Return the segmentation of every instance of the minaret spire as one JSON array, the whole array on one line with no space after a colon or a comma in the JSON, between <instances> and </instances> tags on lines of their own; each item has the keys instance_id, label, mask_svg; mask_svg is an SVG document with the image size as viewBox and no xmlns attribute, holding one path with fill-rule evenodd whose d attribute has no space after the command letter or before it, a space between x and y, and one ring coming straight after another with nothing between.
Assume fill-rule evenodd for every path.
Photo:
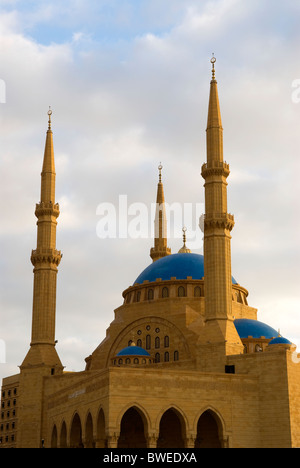
<instances>
[{"instance_id":1,"label":"minaret spire","mask_svg":"<svg viewBox=\"0 0 300 468\"><path fill-rule=\"evenodd\" d=\"M214 342L223 343L222 349L225 354L233 354L242 352L242 345L233 323L232 308L231 244L231 237L230 233L234 225L234 217L227 212L227 178L230 172L229 166L223 159L223 131L218 93L217 82L215 78L215 56L211 60L212 66L212 79L210 83L210 91L207 126L207 162L202 167L202 175L205 180L205 208L204 231L204 269L206 334L211 334L207 340Z\"/></svg>"},{"instance_id":2,"label":"minaret spire","mask_svg":"<svg viewBox=\"0 0 300 468\"><path fill-rule=\"evenodd\" d=\"M62 256L61 252L56 250L56 233L57 219L59 215L59 206L55 201L55 166L54 161L53 138L51 126L51 118L52 112L49 108L48 117L48 127L45 146L43 165L41 176L41 195L40 202L36 205L35 214L37 218L37 248L31 252L31 261L34 267L33 271L34 275L31 337L30 348L20 368L19 396L19 421L26 421L26 424L20 424L17 435L17 446L28 448L41 447L45 434L43 424L43 413L42 396L44 392L44 377L49 378L63 372L63 367L55 347L56 287L58 266ZM30 428L34 428L33 432Z\"/></svg>"},{"instance_id":3,"label":"minaret spire","mask_svg":"<svg viewBox=\"0 0 300 468\"><path fill-rule=\"evenodd\" d=\"M165 204L164 192L161 172L163 168L161 164L158 166L159 174L159 180L157 190L156 206L155 223L154 247L150 251L150 255L153 261L153 262L167 255L171 255L171 249L167 247L167 224Z\"/></svg>"},{"instance_id":4,"label":"minaret spire","mask_svg":"<svg viewBox=\"0 0 300 468\"><path fill-rule=\"evenodd\" d=\"M42 171L41 176L41 192L40 203L36 204L35 214L37 218L37 249L32 251L31 257L31 261L34 267L34 281L32 325L31 347L22 365L31 363L40 364L39 359L40 361L53 367L57 366L62 367L55 349L55 327L56 305L56 292L57 268L61 260L62 255L61 252L56 250L56 233L57 219L59 215L59 206L55 201L55 177L56 177L54 160L53 137L51 126L51 119L52 111L49 107L48 116L48 129L46 134L46 138Z\"/></svg>"}]
</instances>

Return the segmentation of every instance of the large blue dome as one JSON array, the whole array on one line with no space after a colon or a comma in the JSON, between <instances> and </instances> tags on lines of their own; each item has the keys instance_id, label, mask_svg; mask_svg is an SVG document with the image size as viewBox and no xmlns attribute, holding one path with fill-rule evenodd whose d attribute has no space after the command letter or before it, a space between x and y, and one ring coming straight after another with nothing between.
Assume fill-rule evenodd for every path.
<instances>
[{"instance_id":1,"label":"large blue dome","mask_svg":"<svg viewBox=\"0 0 300 468\"><path fill-rule=\"evenodd\" d=\"M191 253L177 253L162 258L154 262L145 269L138 277L133 284L141 284L146 280L153 283L156 279L161 278L161 280L170 280L173 276L180 280L184 280L188 277L192 277L192 279L201 280L204 276L204 259L203 255ZM233 284L237 284L236 280L232 278Z\"/></svg>"},{"instance_id":2,"label":"large blue dome","mask_svg":"<svg viewBox=\"0 0 300 468\"><path fill-rule=\"evenodd\" d=\"M246 338L250 336L257 339L263 337L267 339L272 339L278 336L278 332L275 329L264 323L256 320L248 319L235 319L234 323L238 333L241 339Z\"/></svg>"}]
</instances>

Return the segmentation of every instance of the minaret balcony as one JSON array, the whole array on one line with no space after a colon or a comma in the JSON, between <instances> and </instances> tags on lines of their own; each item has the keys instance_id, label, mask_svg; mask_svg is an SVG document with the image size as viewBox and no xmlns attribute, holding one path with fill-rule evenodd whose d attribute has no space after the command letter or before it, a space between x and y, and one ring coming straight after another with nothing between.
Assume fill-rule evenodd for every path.
<instances>
[{"instance_id":1,"label":"minaret balcony","mask_svg":"<svg viewBox=\"0 0 300 468\"><path fill-rule=\"evenodd\" d=\"M211 213L213 214L205 215L204 218L204 229L207 230L218 228L219 229L225 229L230 231L233 229L234 225L234 217L232 214L226 213Z\"/></svg>"},{"instance_id":2,"label":"minaret balcony","mask_svg":"<svg viewBox=\"0 0 300 468\"><path fill-rule=\"evenodd\" d=\"M62 256L61 251L59 251L55 249L49 249L44 248L40 249L32 250L31 259L32 264L35 266L42 264L54 265L58 266L61 260Z\"/></svg>"},{"instance_id":3,"label":"minaret balcony","mask_svg":"<svg viewBox=\"0 0 300 468\"><path fill-rule=\"evenodd\" d=\"M50 201L51 202L41 202L37 204L36 205L35 214L37 218L39 218L43 216L53 216L56 218L58 217L60 213L59 209L59 205L60 204L56 203L55 204Z\"/></svg>"},{"instance_id":4,"label":"minaret balcony","mask_svg":"<svg viewBox=\"0 0 300 468\"><path fill-rule=\"evenodd\" d=\"M230 165L225 162L215 161L211 161L208 163L206 163L202 165L201 176L205 179L210 176L222 176L227 178L228 177L230 173L229 166Z\"/></svg>"}]
</instances>

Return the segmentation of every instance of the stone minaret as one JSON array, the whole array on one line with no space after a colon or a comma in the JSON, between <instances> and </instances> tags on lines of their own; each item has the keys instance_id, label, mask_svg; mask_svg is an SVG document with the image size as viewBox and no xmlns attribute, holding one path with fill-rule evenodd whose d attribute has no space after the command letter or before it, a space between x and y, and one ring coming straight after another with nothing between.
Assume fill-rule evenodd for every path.
<instances>
[{"instance_id":1,"label":"stone minaret","mask_svg":"<svg viewBox=\"0 0 300 468\"><path fill-rule=\"evenodd\" d=\"M223 132L216 79L214 65L216 60L213 56L212 62L212 79L210 85L210 92L206 135L207 141L207 162L202 167L202 176L205 181L205 209L204 232L204 274L205 296L205 335L209 343L217 343L224 354L237 354L243 351L243 347L233 323L232 308L232 285L231 262L231 231L234 225L234 217L227 212L227 178L230 172L229 166L223 159Z\"/></svg>"},{"instance_id":2,"label":"stone minaret","mask_svg":"<svg viewBox=\"0 0 300 468\"><path fill-rule=\"evenodd\" d=\"M164 191L161 176L162 165L160 164L158 168L159 170L159 179L157 191L156 208L155 221L154 248L151 248L150 253L150 257L152 258L153 262L163 257L171 254L171 249L167 247L167 224L165 204Z\"/></svg>"},{"instance_id":3,"label":"stone minaret","mask_svg":"<svg viewBox=\"0 0 300 468\"><path fill-rule=\"evenodd\" d=\"M19 418L21 424L18 430L18 446L25 447L41 447L43 437L42 418L42 401L44 377L50 377L62 373L63 368L55 347L56 287L58 266L62 257L61 252L56 250L56 220L59 215L59 206L55 201L55 170L53 144L53 137L51 127L51 109L48 113L49 118L41 179L41 194L40 203L36 204L35 214L37 218L37 248L31 252L31 261L34 267L33 305L32 312L32 327L30 348L20 368L20 399Z\"/></svg>"}]
</instances>

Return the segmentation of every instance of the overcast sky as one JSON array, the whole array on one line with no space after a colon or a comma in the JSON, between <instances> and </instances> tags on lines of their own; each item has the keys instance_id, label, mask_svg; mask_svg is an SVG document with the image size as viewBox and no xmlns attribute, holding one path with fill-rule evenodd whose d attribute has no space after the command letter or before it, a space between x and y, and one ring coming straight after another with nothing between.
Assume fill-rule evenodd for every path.
<instances>
[{"instance_id":1,"label":"overcast sky","mask_svg":"<svg viewBox=\"0 0 300 468\"><path fill-rule=\"evenodd\" d=\"M66 370L83 370L84 360L104 338L106 329L114 317L114 309L122 304L122 293L151 261L149 252L153 242L150 237L100 238L97 234L100 207L110 203L119 215L120 196L128 201L129 216L121 210L122 221L134 221L134 203L144 203L147 208L155 201L158 176L157 166L162 162L165 196L168 203L200 205L204 202L203 180L200 174L206 155L205 135L211 68L209 60L214 51L224 133L224 156L231 169L228 188L229 212L234 214L236 223L232 235L232 272L236 280L249 291L248 304L258 309L258 319L280 330L281 334L300 346L299 202L300 144L300 67L299 54L300 32L300 3L296 0L162 0L25 0L0 0L0 154L1 178L0 337L6 344L6 364L0 364L0 378L17 373L30 344L33 276L30 255L36 244L35 205L40 199L40 179L49 104L53 111L52 121L57 175L56 193L61 212L58 222L57 247L63 254L58 276L56 339L59 354ZM183 225L180 219L171 230L169 244L174 254L183 245L178 235ZM187 236L194 253L202 253L202 236L192 239L192 225Z\"/></svg>"}]
</instances>

